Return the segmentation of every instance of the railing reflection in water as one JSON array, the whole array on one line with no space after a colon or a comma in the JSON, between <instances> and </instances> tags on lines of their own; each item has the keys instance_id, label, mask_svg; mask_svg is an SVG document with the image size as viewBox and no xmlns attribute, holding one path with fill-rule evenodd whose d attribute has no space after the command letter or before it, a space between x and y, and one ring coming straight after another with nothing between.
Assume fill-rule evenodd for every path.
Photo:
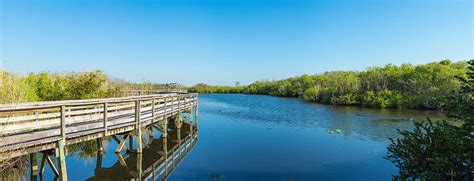
<instances>
[{"instance_id":1,"label":"railing reflection in water","mask_svg":"<svg viewBox=\"0 0 474 181\"><path fill-rule=\"evenodd\" d=\"M194 147L198 140L197 128L196 126L184 123L181 128L178 128L170 130L167 137L161 137L157 139L149 138L145 145L145 147L142 154L136 154L127 152L123 155L119 153L116 154L118 161L110 167L107 168L102 166L102 154L97 154L97 161L94 176L87 179L91 181L94 180L166 180L174 170L178 167L181 162Z\"/></svg>"}]
</instances>

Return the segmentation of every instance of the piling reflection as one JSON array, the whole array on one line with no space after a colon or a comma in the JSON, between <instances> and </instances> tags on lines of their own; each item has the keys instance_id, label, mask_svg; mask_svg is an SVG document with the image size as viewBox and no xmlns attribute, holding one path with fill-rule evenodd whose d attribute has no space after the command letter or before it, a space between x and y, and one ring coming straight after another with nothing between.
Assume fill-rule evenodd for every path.
<instances>
[{"instance_id":1,"label":"piling reflection","mask_svg":"<svg viewBox=\"0 0 474 181\"><path fill-rule=\"evenodd\" d=\"M168 131L167 137L151 138L146 141L142 154L127 153L123 154L118 153L116 154L118 161L109 168L102 166L102 154L97 154L97 161L94 176L87 179L88 180L115 180L166 180L170 175L193 148L198 140L196 127L189 125L191 124L184 123L181 128L172 129Z\"/></svg>"}]
</instances>

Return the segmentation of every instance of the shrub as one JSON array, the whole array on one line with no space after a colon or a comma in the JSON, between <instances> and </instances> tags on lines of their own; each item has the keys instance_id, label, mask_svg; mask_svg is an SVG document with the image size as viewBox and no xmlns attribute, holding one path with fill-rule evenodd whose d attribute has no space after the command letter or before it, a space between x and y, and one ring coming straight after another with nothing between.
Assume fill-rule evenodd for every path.
<instances>
[{"instance_id":1,"label":"shrub","mask_svg":"<svg viewBox=\"0 0 474 181\"><path fill-rule=\"evenodd\" d=\"M388 155L386 158L394 163L400 170L400 177L407 177L416 178L424 180L473 180L473 154L474 148L471 134L457 126L454 126L444 121L440 123L432 123L429 119L427 122L419 123L415 123L415 129L412 131L398 131L403 138L397 140L391 139L391 143L388 148Z\"/></svg>"},{"instance_id":2,"label":"shrub","mask_svg":"<svg viewBox=\"0 0 474 181\"><path fill-rule=\"evenodd\" d=\"M320 100L320 96L319 89L316 89L316 87L312 87L308 89L303 93L303 99L306 101L314 102L318 102Z\"/></svg>"}]
</instances>

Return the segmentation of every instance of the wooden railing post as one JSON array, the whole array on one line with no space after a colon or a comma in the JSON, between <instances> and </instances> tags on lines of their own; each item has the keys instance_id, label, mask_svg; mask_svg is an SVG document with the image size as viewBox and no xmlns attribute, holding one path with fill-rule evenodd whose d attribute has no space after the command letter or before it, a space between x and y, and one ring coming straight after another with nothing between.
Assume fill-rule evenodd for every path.
<instances>
[{"instance_id":1,"label":"wooden railing post","mask_svg":"<svg viewBox=\"0 0 474 181\"><path fill-rule=\"evenodd\" d=\"M189 105L189 109L192 110L193 108L193 101L191 95L188 95L188 97L189 101L188 99Z\"/></svg>"},{"instance_id":2,"label":"wooden railing post","mask_svg":"<svg viewBox=\"0 0 474 181\"><path fill-rule=\"evenodd\" d=\"M152 124L154 123L155 115L155 106L156 102L155 104L155 98L152 98L152 107L151 105L152 113L152 122L151 120Z\"/></svg>"},{"instance_id":3,"label":"wooden railing post","mask_svg":"<svg viewBox=\"0 0 474 181\"><path fill-rule=\"evenodd\" d=\"M180 114L181 110L181 105L180 107L181 103L181 96L179 95L177 96L178 100L178 116L180 116L181 112Z\"/></svg>"},{"instance_id":4,"label":"wooden railing post","mask_svg":"<svg viewBox=\"0 0 474 181\"><path fill-rule=\"evenodd\" d=\"M60 131L62 140L65 140L66 138L66 133L65 129L66 127L65 120L66 116L65 113L65 107L63 104L60 108L61 113L60 114Z\"/></svg>"},{"instance_id":5,"label":"wooden railing post","mask_svg":"<svg viewBox=\"0 0 474 181\"><path fill-rule=\"evenodd\" d=\"M197 127L198 125L198 94L195 95L195 101L194 99L195 103L195 123Z\"/></svg>"},{"instance_id":6,"label":"wooden railing post","mask_svg":"<svg viewBox=\"0 0 474 181\"><path fill-rule=\"evenodd\" d=\"M135 119L136 125L137 123L136 130L138 127L138 125L140 121L141 112L140 111L141 105L140 100L136 100L135 103Z\"/></svg>"},{"instance_id":7,"label":"wooden railing post","mask_svg":"<svg viewBox=\"0 0 474 181\"><path fill-rule=\"evenodd\" d=\"M190 132L190 135L193 135L193 107L191 105L190 109L189 116ZM193 103L191 102L190 102L191 104Z\"/></svg>"},{"instance_id":8,"label":"wooden railing post","mask_svg":"<svg viewBox=\"0 0 474 181\"><path fill-rule=\"evenodd\" d=\"M162 137L165 138L167 137L167 120L168 122L167 113L167 98L165 95L164 100L164 118L163 120L164 122L162 130Z\"/></svg>"},{"instance_id":9,"label":"wooden railing post","mask_svg":"<svg viewBox=\"0 0 474 181\"><path fill-rule=\"evenodd\" d=\"M108 127L107 123L108 119L108 104L106 101L103 105L103 120L104 132L104 136L108 136Z\"/></svg>"},{"instance_id":10,"label":"wooden railing post","mask_svg":"<svg viewBox=\"0 0 474 181\"><path fill-rule=\"evenodd\" d=\"M65 109L65 105L62 105L60 108L61 113L60 114L60 120L61 138L58 142L58 146L59 158L58 160L60 169L59 171L60 175L60 179L63 181L67 181L67 176L66 161L65 154L66 134L66 124L65 120L66 116Z\"/></svg>"},{"instance_id":11,"label":"wooden railing post","mask_svg":"<svg viewBox=\"0 0 474 181\"><path fill-rule=\"evenodd\" d=\"M135 103L135 119L136 123L137 139L137 153L140 154L142 153L142 131L140 119L141 119L141 101L139 100L138 99ZM132 139L131 137L130 139Z\"/></svg>"},{"instance_id":12,"label":"wooden railing post","mask_svg":"<svg viewBox=\"0 0 474 181\"><path fill-rule=\"evenodd\" d=\"M193 118L192 111L193 113L192 109L192 107L189 114L189 121L190 127L189 125L190 129L190 135L193 135Z\"/></svg>"},{"instance_id":13,"label":"wooden railing post","mask_svg":"<svg viewBox=\"0 0 474 181\"><path fill-rule=\"evenodd\" d=\"M172 96L171 97L171 114L173 117L174 109L174 98L176 97Z\"/></svg>"},{"instance_id":14,"label":"wooden railing post","mask_svg":"<svg viewBox=\"0 0 474 181\"><path fill-rule=\"evenodd\" d=\"M187 95L183 96L184 100L184 112L188 111L187 110L187 96L185 96Z\"/></svg>"}]
</instances>

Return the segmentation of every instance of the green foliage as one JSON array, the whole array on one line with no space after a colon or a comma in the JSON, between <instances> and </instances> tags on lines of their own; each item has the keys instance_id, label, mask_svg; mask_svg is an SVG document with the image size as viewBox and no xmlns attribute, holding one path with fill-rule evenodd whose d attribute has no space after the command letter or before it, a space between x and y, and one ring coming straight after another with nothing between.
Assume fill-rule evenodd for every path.
<instances>
[{"instance_id":1,"label":"green foliage","mask_svg":"<svg viewBox=\"0 0 474 181\"><path fill-rule=\"evenodd\" d=\"M160 84L148 81L143 82L139 83L134 83L126 82L119 80L114 80L110 82L111 86L118 88L122 90L140 90L147 91L166 90L184 90L185 88L181 85L173 83L169 84Z\"/></svg>"},{"instance_id":2,"label":"green foliage","mask_svg":"<svg viewBox=\"0 0 474 181\"><path fill-rule=\"evenodd\" d=\"M457 118L469 118L474 119L474 91L473 93L474 87L474 58L467 63L469 64L468 68L469 72L464 76L457 76L458 80L460 80L462 84L461 89L455 92L450 98L449 106L451 109L450 116Z\"/></svg>"},{"instance_id":3,"label":"green foliage","mask_svg":"<svg viewBox=\"0 0 474 181\"><path fill-rule=\"evenodd\" d=\"M263 81L257 81L249 85L243 92L249 94L264 94L268 95L272 92L276 92L274 90L276 86L276 82L274 81L270 81L267 80Z\"/></svg>"},{"instance_id":4,"label":"green foliage","mask_svg":"<svg viewBox=\"0 0 474 181\"><path fill-rule=\"evenodd\" d=\"M99 98L116 97L125 96L123 91L127 90L148 90L153 91L167 89L181 89L182 87L177 84L159 84L150 82L138 83L130 83L119 80L109 78L103 71L95 71L76 73L51 73L47 72L33 73L26 76L17 75L1 71L0 72L0 103L15 103L20 102L43 101L65 100Z\"/></svg>"},{"instance_id":5,"label":"green foliage","mask_svg":"<svg viewBox=\"0 0 474 181\"><path fill-rule=\"evenodd\" d=\"M112 85L105 74L99 71L65 74L58 74L45 72L28 74L28 76L22 76L0 71L0 103L12 103L34 101L49 101L58 100L81 99L93 98L114 97L121 95L121 88L116 85Z\"/></svg>"},{"instance_id":6,"label":"green foliage","mask_svg":"<svg viewBox=\"0 0 474 181\"><path fill-rule=\"evenodd\" d=\"M30 100L35 100L36 98L33 90L30 89L28 84L25 80L20 77L10 73L6 72L0 70L0 103L5 104L3 103L7 103L24 102Z\"/></svg>"},{"instance_id":7,"label":"green foliage","mask_svg":"<svg viewBox=\"0 0 474 181\"><path fill-rule=\"evenodd\" d=\"M320 89L319 89L315 87L311 87L307 89L306 89L303 94L303 99L306 101L314 102L318 102L320 99Z\"/></svg>"},{"instance_id":8,"label":"green foliage","mask_svg":"<svg viewBox=\"0 0 474 181\"><path fill-rule=\"evenodd\" d=\"M81 99L111 97L119 94L120 90L109 85L107 77L102 71L94 71L92 72L87 72L72 74L53 74L45 72L35 74L31 74L25 78L34 93L35 93L38 100L47 101L58 100Z\"/></svg>"},{"instance_id":9,"label":"green foliage","mask_svg":"<svg viewBox=\"0 0 474 181\"><path fill-rule=\"evenodd\" d=\"M290 97L299 97L307 101L338 105L354 105L385 108L393 108L434 109L443 110L448 108L451 100L450 96L459 91L462 80L455 77L466 77L466 62L452 62L448 60L415 66L410 64L403 64L400 66L389 64L383 67L371 67L366 70L361 72L345 71L338 71L315 75L304 75L277 81L257 81L247 86L210 86L203 84L199 84L189 89L191 91L201 93L236 93L259 94ZM459 98L468 101L472 98Z\"/></svg>"},{"instance_id":10,"label":"green foliage","mask_svg":"<svg viewBox=\"0 0 474 181\"><path fill-rule=\"evenodd\" d=\"M402 108L406 105L404 97L401 93L389 90L383 90L376 93L372 92L374 91L369 91L364 99L364 104L370 107L389 108Z\"/></svg>"},{"instance_id":11,"label":"green foliage","mask_svg":"<svg viewBox=\"0 0 474 181\"><path fill-rule=\"evenodd\" d=\"M426 123L415 123L415 129L412 131L399 131L399 134L404 138L395 140L391 139L392 144L388 148L388 155L386 158L394 163L400 170L400 177L404 178L408 177L415 178L419 178L423 180L473 180L473 157L474 145L472 141L472 135L468 132L458 127L445 122L433 124L429 119Z\"/></svg>"},{"instance_id":12,"label":"green foliage","mask_svg":"<svg viewBox=\"0 0 474 181\"><path fill-rule=\"evenodd\" d=\"M199 84L198 84L188 89L188 91L192 92L207 93L241 93L243 89L243 87L241 86L212 86L205 84L201 84L203 83Z\"/></svg>"},{"instance_id":13,"label":"green foliage","mask_svg":"<svg viewBox=\"0 0 474 181\"><path fill-rule=\"evenodd\" d=\"M40 100L48 101L51 100L60 100L67 99L67 94L66 89L68 82L68 81L65 76L63 76L59 74L51 74L44 72L43 73L35 74L31 74L25 79L29 82L27 83L34 88L34 91Z\"/></svg>"}]
</instances>

